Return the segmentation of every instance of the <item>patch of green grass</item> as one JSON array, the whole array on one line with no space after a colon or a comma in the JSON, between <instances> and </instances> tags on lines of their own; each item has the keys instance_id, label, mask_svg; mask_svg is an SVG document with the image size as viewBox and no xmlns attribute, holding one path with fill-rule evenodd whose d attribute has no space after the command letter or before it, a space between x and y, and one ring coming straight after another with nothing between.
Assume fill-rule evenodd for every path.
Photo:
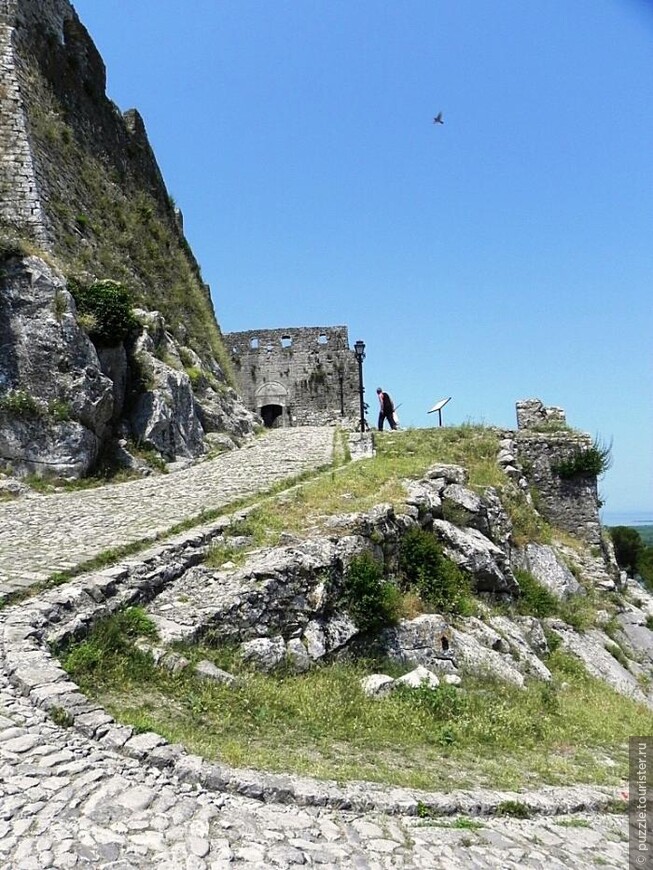
<instances>
[{"instance_id":1,"label":"patch of green grass","mask_svg":"<svg viewBox=\"0 0 653 870\"><path fill-rule=\"evenodd\" d=\"M93 636L84 654L69 650L65 661L74 679L120 721L163 734L170 742L182 742L189 751L233 765L346 780L365 779L418 788L449 789L474 785L515 789L540 783L561 784L579 782L618 783L627 773L628 757L624 734L651 733L653 713L614 692L603 683L588 676L578 661L558 651L550 655L549 666L554 676L553 685L531 682L524 690L492 681L469 678L463 691L444 685L435 690L399 691L382 700L368 699L358 681L380 665L363 661L330 664L297 676L282 672L270 675L247 671L235 650L215 651L189 646L177 646L188 659L207 658L242 677L239 688L208 684L186 672L175 677L156 668L129 649L113 643L111 655L98 656ZM598 756L614 758L616 765L610 768L596 760Z\"/></svg>"},{"instance_id":2,"label":"patch of green grass","mask_svg":"<svg viewBox=\"0 0 653 870\"><path fill-rule=\"evenodd\" d=\"M210 545L209 551L205 559L204 564L209 568L214 569L218 569L228 562L232 562L236 565L242 564L246 557L247 551L242 548L235 548L222 538Z\"/></svg>"},{"instance_id":3,"label":"patch of green grass","mask_svg":"<svg viewBox=\"0 0 653 870\"><path fill-rule=\"evenodd\" d=\"M524 615L530 615L540 618L544 618L559 615L560 607L560 601L541 584L528 571L517 569L514 574L520 588L520 595L515 604L515 612Z\"/></svg>"},{"instance_id":4,"label":"patch of green grass","mask_svg":"<svg viewBox=\"0 0 653 870\"><path fill-rule=\"evenodd\" d=\"M64 728L72 727L73 722L73 718L67 711L59 707L54 707L49 710L49 715L55 725Z\"/></svg>"},{"instance_id":5,"label":"patch of green grass","mask_svg":"<svg viewBox=\"0 0 653 870\"><path fill-rule=\"evenodd\" d=\"M0 396L0 413L3 413L12 418L24 420L35 419L45 416L45 408L30 394L24 390L20 389L12 389Z\"/></svg>"},{"instance_id":6,"label":"patch of green grass","mask_svg":"<svg viewBox=\"0 0 653 870\"><path fill-rule=\"evenodd\" d=\"M572 819L566 819L560 820L555 822L556 825L561 827L580 828L592 828L591 824L585 819L570 818Z\"/></svg>"},{"instance_id":7,"label":"patch of green grass","mask_svg":"<svg viewBox=\"0 0 653 870\"><path fill-rule=\"evenodd\" d=\"M553 539L553 529L533 508L526 500L522 493L516 490L507 488L502 494L502 502L508 513L512 523L512 535L515 546L521 547L530 542L551 543Z\"/></svg>"},{"instance_id":8,"label":"patch of green grass","mask_svg":"<svg viewBox=\"0 0 653 870\"><path fill-rule=\"evenodd\" d=\"M621 815L627 813L629 809L629 804L627 800L611 799L607 804L605 808L606 813Z\"/></svg>"},{"instance_id":9,"label":"patch of green grass","mask_svg":"<svg viewBox=\"0 0 653 870\"><path fill-rule=\"evenodd\" d=\"M155 669L151 657L134 646L134 641L141 637L153 639L158 638L154 624L141 607L130 607L101 620L86 639L79 643L70 645L58 651L64 668L78 681L85 684L98 681L110 685L120 685L124 678L148 681Z\"/></svg>"},{"instance_id":10,"label":"patch of green grass","mask_svg":"<svg viewBox=\"0 0 653 870\"><path fill-rule=\"evenodd\" d=\"M464 817L460 817L453 821L450 826L454 829L469 830L478 830L485 827L484 823L477 820Z\"/></svg>"},{"instance_id":11,"label":"patch of green grass","mask_svg":"<svg viewBox=\"0 0 653 870\"><path fill-rule=\"evenodd\" d=\"M629 670L629 660L619 645L615 643L605 643L605 649L627 670Z\"/></svg>"}]
</instances>

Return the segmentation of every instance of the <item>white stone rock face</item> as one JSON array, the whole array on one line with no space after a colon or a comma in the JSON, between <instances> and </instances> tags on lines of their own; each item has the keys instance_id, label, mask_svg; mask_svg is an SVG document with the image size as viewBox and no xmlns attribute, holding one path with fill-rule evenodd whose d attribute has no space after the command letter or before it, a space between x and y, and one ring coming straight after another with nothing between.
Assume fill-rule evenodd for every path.
<instances>
[{"instance_id":1,"label":"white stone rock face","mask_svg":"<svg viewBox=\"0 0 653 870\"><path fill-rule=\"evenodd\" d=\"M531 573L538 582L559 599L563 599L583 592L582 588L568 567L560 558L551 546L537 543L529 543L523 550L513 553L513 565Z\"/></svg>"},{"instance_id":2,"label":"white stone rock face","mask_svg":"<svg viewBox=\"0 0 653 870\"><path fill-rule=\"evenodd\" d=\"M469 528L463 529L444 520L434 520L434 530L442 542L445 554L460 567L473 576L477 591L485 591L503 593L509 593L518 588L505 552L477 529Z\"/></svg>"},{"instance_id":3,"label":"white stone rock face","mask_svg":"<svg viewBox=\"0 0 653 870\"><path fill-rule=\"evenodd\" d=\"M67 290L63 277L39 258L11 258L4 266L0 299L0 396L19 394L28 396L38 408L38 413L23 415L0 410L0 460L16 471L67 477L81 476L92 466L114 410L113 385L104 374L94 346L76 322L74 302ZM62 411L69 419L61 419Z\"/></svg>"},{"instance_id":4,"label":"white stone rock face","mask_svg":"<svg viewBox=\"0 0 653 870\"><path fill-rule=\"evenodd\" d=\"M587 671L594 676L606 682L622 694L626 695L642 703L650 703L639 686L635 676L628 670L610 653L609 648L615 643L604 632L594 629L582 634L575 632L568 626L554 620L545 620L561 639L563 648L572 653L582 661Z\"/></svg>"}]
</instances>

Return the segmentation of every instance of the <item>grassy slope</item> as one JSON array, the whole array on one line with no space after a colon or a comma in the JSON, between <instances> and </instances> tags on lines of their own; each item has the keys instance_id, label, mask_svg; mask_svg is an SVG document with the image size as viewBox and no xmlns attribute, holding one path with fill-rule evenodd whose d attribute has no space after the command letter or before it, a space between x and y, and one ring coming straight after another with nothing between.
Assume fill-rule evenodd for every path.
<instances>
[{"instance_id":1,"label":"grassy slope","mask_svg":"<svg viewBox=\"0 0 653 870\"><path fill-rule=\"evenodd\" d=\"M626 734L653 732L653 714L588 676L575 660L555 650L547 662L555 678L550 686L532 682L525 692L489 681L467 680L465 693L451 689L407 694L377 702L363 697L358 678L375 670L394 671L387 663L362 662L327 665L302 676L247 674L231 650L187 647L182 652L191 660L207 658L244 676L240 690L208 685L188 675L170 677L130 645L129 617L124 625L108 632L113 639L108 645L100 633L70 652L64 662L77 680L118 718L144 730L157 730L173 742L182 741L192 751L233 764L341 779L360 778L430 789L477 785L517 788L546 783L619 783L627 773ZM408 431L379 439L379 456L317 478L292 495L273 500L246 521L259 541L273 542L282 528L302 532L319 527L323 515L367 507L381 500L402 500L401 478L418 476L434 461L457 461L469 466L473 485L506 483L493 461L497 445L495 433L477 427L455 429Z\"/></svg>"}]
</instances>

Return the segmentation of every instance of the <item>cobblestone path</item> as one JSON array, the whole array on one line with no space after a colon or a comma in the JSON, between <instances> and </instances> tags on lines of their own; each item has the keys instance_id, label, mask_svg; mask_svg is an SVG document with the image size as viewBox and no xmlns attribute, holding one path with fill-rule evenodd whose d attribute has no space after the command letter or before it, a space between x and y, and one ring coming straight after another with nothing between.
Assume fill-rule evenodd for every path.
<instances>
[{"instance_id":1,"label":"cobblestone path","mask_svg":"<svg viewBox=\"0 0 653 870\"><path fill-rule=\"evenodd\" d=\"M77 730L59 727L9 682L4 659L11 632L0 650L0 869L5 870L45 870L49 868L88 868L94 870L265 870L269 868L320 867L347 870L384 870L388 868L462 870L529 868L540 870L607 868L614 870L627 866L627 819L623 816L593 813L522 820L503 818L429 820L371 812L364 814L293 805L267 804L240 796L210 792L108 748ZM0 595L87 559L100 552L164 530L204 509L219 507L297 473L327 463L331 457L333 432L330 428L274 431L245 449L170 475L100 489L31 498L0 506ZM486 792L471 796L473 804L490 805L494 796ZM9 611L0 612L1 623Z\"/></svg>"},{"instance_id":2,"label":"cobblestone path","mask_svg":"<svg viewBox=\"0 0 653 870\"><path fill-rule=\"evenodd\" d=\"M44 579L54 572L68 569L105 551L167 530L179 522L197 515L204 509L214 509L268 488L282 480L328 463L332 457L334 430L328 427L274 430L253 441L246 447L174 473L93 489L38 496L0 504L0 597Z\"/></svg>"}]
</instances>

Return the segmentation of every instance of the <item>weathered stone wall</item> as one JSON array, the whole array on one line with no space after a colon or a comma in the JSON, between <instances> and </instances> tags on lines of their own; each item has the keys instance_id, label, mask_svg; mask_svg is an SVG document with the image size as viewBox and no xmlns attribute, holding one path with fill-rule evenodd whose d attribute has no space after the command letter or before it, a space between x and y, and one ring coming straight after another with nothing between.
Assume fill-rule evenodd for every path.
<instances>
[{"instance_id":1,"label":"weathered stone wall","mask_svg":"<svg viewBox=\"0 0 653 870\"><path fill-rule=\"evenodd\" d=\"M5 154L7 173L13 192L3 217L9 222L30 229L37 221L26 222L21 211L27 208L35 209L34 198L38 198L41 208L39 232L55 229L55 238L70 230L57 212L56 201L63 200L70 203L72 212L86 212L80 183L66 160L61 161L62 142L58 140L56 125L60 119L67 123L86 150L110 164L123 177L128 176L151 194L161 206L170 211L164 183L149 145L142 121L134 109L122 117L118 109L105 95L106 71L102 58L68 0L8 0L3 0L0 10L3 56L3 79L7 83L2 106L2 143L8 145ZM17 185L12 168L22 168L26 183Z\"/></svg>"},{"instance_id":2,"label":"weathered stone wall","mask_svg":"<svg viewBox=\"0 0 653 870\"><path fill-rule=\"evenodd\" d=\"M0 226L55 253L67 274L89 274L121 281L131 287L142 307L161 310L174 333L201 353L221 356L219 331L216 327L209 289L202 281L199 267L189 246L151 148L141 116L133 108L123 115L106 95L106 67L94 43L68 0L0 0L0 59L2 74L0 97Z\"/></svg>"},{"instance_id":3,"label":"weathered stone wall","mask_svg":"<svg viewBox=\"0 0 653 870\"><path fill-rule=\"evenodd\" d=\"M514 435L518 458L528 483L534 488L537 508L548 521L560 529L567 531L594 545L602 545L597 476L592 474L577 475L571 478L562 477L556 469L560 462L592 446L592 438L587 434L565 428L555 429L556 425L565 427L565 414L561 408L545 408L538 399L517 402L518 430Z\"/></svg>"},{"instance_id":4,"label":"weathered stone wall","mask_svg":"<svg viewBox=\"0 0 653 870\"><path fill-rule=\"evenodd\" d=\"M44 247L51 247L52 235L42 205L36 168L29 140L24 88L25 71L14 51L14 42L17 20L17 0L0 0L0 141L2 145L0 152L0 224L7 224L18 229Z\"/></svg>"},{"instance_id":5,"label":"weathered stone wall","mask_svg":"<svg viewBox=\"0 0 653 870\"><path fill-rule=\"evenodd\" d=\"M564 410L562 408L555 406L546 407L539 399L529 399L517 402L516 407L517 421L519 429L532 429L540 427L560 427L562 428L566 426L566 418Z\"/></svg>"},{"instance_id":6,"label":"weathered stone wall","mask_svg":"<svg viewBox=\"0 0 653 870\"><path fill-rule=\"evenodd\" d=\"M169 196L141 118L135 109L122 114L106 95L106 70L103 60L69 0L0 0L0 297L4 336L0 356L0 399L10 394L38 403L40 411L27 429L12 406L6 404L0 422L0 454L14 468L66 470L66 474L86 473L112 439L130 437L154 447L168 458L196 456L204 452L203 434L217 431L237 438L252 431L252 420L229 386L233 379L207 286L185 237L180 213ZM98 278L122 282L146 319L161 325L154 336L133 330L125 348L117 349L122 364L104 372L113 379L114 407L99 422L77 412L95 399L75 349L80 342L88 344L94 372L98 361L95 350L83 336L78 341L75 306L66 291L74 288L71 278L88 285ZM54 424L48 409L54 401L68 410L71 426L80 427L88 448L72 463L68 447L59 462L65 426ZM14 255L33 251L48 251L47 263L57 265L55 278L44 261L18 260ZM25 349L25 336L30 336L31 349ZM138 341L139 359L131 352ZM149 358L148 379L142 376Z\"/></svg>"},{"instance_id":7,"label":"weathered stone wall","mask_svg":"<svg viewBox=\"0 0 653 870\"><path fill-rule=\"evenodd\" d=\"M344 418L357 419L359 412L358 366L353 351L349 349L348 332L345 326L256 330L225 334L224 339L232 359L240 392L247 407L262 416L267 426L320 425L340 421Z\"/></svg>"}]
</instances>

